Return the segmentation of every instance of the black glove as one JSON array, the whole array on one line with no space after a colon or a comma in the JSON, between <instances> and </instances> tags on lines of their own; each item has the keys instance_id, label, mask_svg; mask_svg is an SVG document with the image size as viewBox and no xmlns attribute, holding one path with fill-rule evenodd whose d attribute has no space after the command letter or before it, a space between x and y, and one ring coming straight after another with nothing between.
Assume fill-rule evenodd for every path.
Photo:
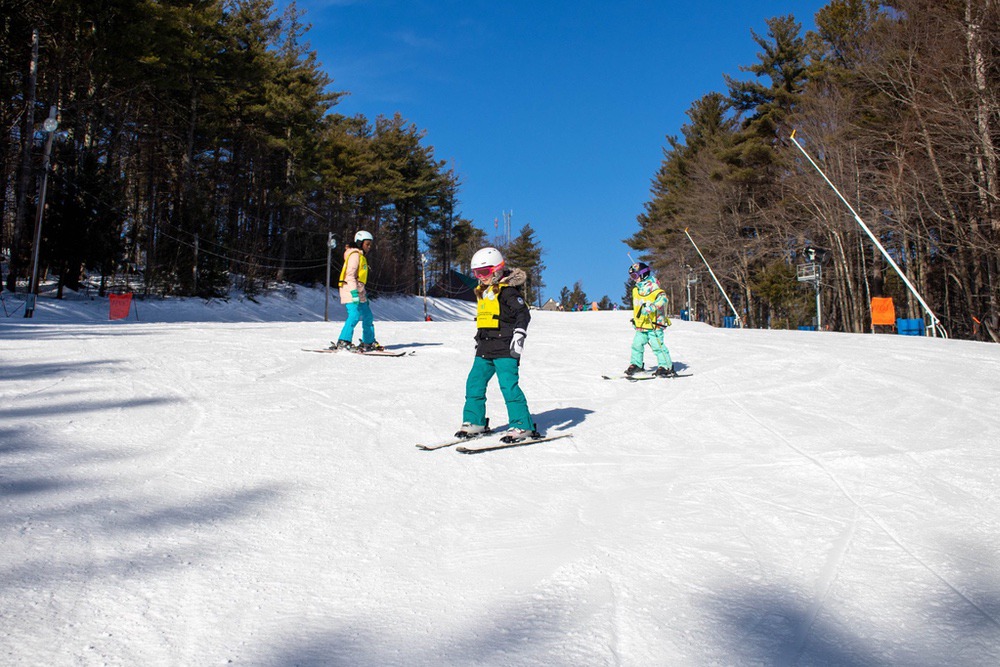
<instances>
[{"instance_id":1,"label":"black glove","mask_svg":"<svg viewBox=\"0 0 1000 667\"><path fill-rule=\"evenodd\" d=\"M526 330L522 328L518 328L514 330L510 346L510 352L512 357L519 360L523 352L525 337L526 339Z\"/></svg>"}]
</instances>

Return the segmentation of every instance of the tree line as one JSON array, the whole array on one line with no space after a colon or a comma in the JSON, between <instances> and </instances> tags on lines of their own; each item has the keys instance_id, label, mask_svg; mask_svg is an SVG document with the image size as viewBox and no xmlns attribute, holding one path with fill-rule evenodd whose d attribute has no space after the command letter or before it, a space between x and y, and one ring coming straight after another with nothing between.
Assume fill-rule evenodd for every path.
<instances>
[{"instance_id":1,"label":"tree line","mask_svg":"<svg viewBox=\"0 0 1000 667\"><path fill-rule=\"evenodd\" d=\"M1000 22L997 0L833 0L815 15L816 30L805 32L792 15L768 19L766 35L752 34L760 48L759 61L742 68L745 78L726 77L726 91L709 93L691 104L679 136L669 136L635 235L625 240L657 269L662 281L686 292L693 284L695 305L715 324L731 312L684 232L687 228L743 319L754 327L791 327L812 323L816 315L813 287L797 282L795 266L807 263L806 248L825 250L827 260L821 264L822 322L839 331L862 332L870 328L870 299L874 296L894 296L899 317L921 318L925 312L834 192L790 141L792 131L870 228L953 337L1000 341Z\"/></svg>"},{"instance_id":2,"label":"tree line","mask_svg":"<svg viewBox=\"0 0 1000 667\"><path fill-rule=\"evenodd\" d=\"M375 293L419 292L424 261L432 280L468 257L482 233L456 211L460 182L446 162L436 159L423 131L399 115L372 119L335 113L340 97L305 38L309 29L294 6L279 14L270 0L0 0L0 173L4 195L0 200L0 253L6 256L6 289L27 289L38 206L45 119L53 107L57 114L39 256L40 273L57 277L60 297L64 286L77 287L85 271L100 275L102 291L113 280L126 281L144 293L209 296L226 292L236 276L246 292L262 290L270 281L323 282L330 238L335 272L341 266L343 245L361 228L376 237L370 286Z\"/></svg>"}]
</instances>

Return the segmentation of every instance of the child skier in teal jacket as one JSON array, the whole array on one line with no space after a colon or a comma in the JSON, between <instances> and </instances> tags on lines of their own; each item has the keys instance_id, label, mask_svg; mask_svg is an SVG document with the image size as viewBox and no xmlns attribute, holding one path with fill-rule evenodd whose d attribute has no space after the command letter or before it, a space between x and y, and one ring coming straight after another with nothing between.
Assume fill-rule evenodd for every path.
<instances>
[{"instance_id":1,"label":"child skier in teal jacket","mask_svg":"<svg viewBox=\"0 0 1000 667\"><path fill-rule=\"evenodd\" d=\"M626 375L631 376L643 370L645 345L649 345L656 358L658 366L653 375L660 377L676 376L669 351L664 342L664 329L671 325L667 313L668 299L652 273L649 266L641 261L629 267L629 276L635 283L632 292L633 317L632 324L635 331L631 351L631 363L625 371Z\"/></svg>"}]
</instances>

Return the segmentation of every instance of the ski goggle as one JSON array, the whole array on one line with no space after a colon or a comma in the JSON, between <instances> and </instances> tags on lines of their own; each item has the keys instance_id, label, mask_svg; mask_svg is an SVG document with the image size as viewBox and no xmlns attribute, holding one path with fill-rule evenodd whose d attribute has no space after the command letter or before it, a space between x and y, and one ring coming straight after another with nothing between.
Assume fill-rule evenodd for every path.
<instances>
[{"instance_id":1,"label":"ski goggle","mask_svg":"<svg viewBox=\"0 0 1000 667\"><path fill-rule=\"evenodd\" d=\"M629 272L629 276L636 281L646 277L651 272L647 266L646 268L637 269Z\"/></svg>"},{"instance_id":2,"label":"ski goggle","mask_svg":"<svg viewBox=\"0 0 1000 667\"><path fill-rule=\"evenodd\" d=\"M480 267L472 269L472 272L475 277L480 280L483 280L490 277L496 270L502 267L502 265L495 266L490 266Z\"/></svg>"}]
</instances>

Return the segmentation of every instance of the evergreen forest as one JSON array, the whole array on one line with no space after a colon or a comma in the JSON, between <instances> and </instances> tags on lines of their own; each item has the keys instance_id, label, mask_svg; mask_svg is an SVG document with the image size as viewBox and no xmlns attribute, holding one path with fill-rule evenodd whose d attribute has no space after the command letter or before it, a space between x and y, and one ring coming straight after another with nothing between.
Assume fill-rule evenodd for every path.
<instances>
[{"instance_id":1,"label":"evergreen forest","mask_svg":"<svg viewBox=\"0 0 1000 667\"><path fill-rule=\"evenodd\" d=\"M0 0L0 124L0 167L4 196L0 200L0 248L6 262L5 288L25 292L30 281L41 177L46 173L47 187L37 272L57 279L60 298L64 287L77 288L84 273L100 277L101 292L124 286L143 294L216 296L235 286L252 295L276 281L323 283L330 257L335 280L342 262L342 250L359 228L372 232L376 238L369 285L373 293L419 293L424 267L430 281L472 254L466 245L479 239L474 228L457 213L459 180L426 142L425 132L402 117L348 117L335 112L341 95L306 41L307 27L294 5L279 15L272 0ZM50 132L43 126L51 112L59 128Z\"/></svg>"},{"instance_id":2,"label":"evergreen forest","mask_svg":"<svg viewBox=\"0 0 1000 667\"><path fill-rule=\"evenodd\" d=\"M1000 8L996 0L833 0L815 15L816 30L804 32L793 16L771 17L765 34L755 34L759 61L741 68L746 76L726 78L726 88L691 102L680 136L669 136L636 232L625 241L656 269L662 283L699 318L717 324L736 313L750 327L785 328L822 324L823 328L854 333L871 330L871 297L893 297L899 318L932 318L913 292L920 295L950 337L1000 341ZM812 283L799 281L803 268L820 273L818 300ZM883 255L855 218L852 207L886 251ZM798 141L829 179L829 185L794 143ZM909 289L885 256L893 260L915 289ZM721 291L705 266L715 272Z\"/></svg>"},{"instance_id":3,"label":"evergreen forest","mask_svg":"<svg viewBox=\"0 0 1000 667\"><path fill-rule=\"evenodd\" d=\"M308 26L294 5L280 13L272 0L0 0L0 179L0 246L5 290L27 292L33 271L56 279L59 291L78 288L84 276L100 277L101 291L124 288L148 295L224 295L233 285L252 295L278 281L323 283L329 266L338 273L344 246L359 228L375 234L370 289L378 293L415 293L466 262L487 235L460 214L460 179L427 141L427 132L398 114L371 118L336 113L342 95L308 43ZM776 328L817 325L836 331L859 332L871 330L871 297L893 296L899 317L929 319L928 307L950 337L1000 341L1000 3L996 0L832 0L815 15L815 30L805 31L793 15L769 18L764 32L752 34L760 53L724 86L690 103L680 135L667 137L660 166L628 244L653 267L675 304L718 326L735 311L746 326ZM502 250L529 275L526 298L540 306L544 265L534 229L527 225ZM906 285L831 185L835 185L912 285ZM804 264L820 279L812 284L800 280ZM822 168L828 184L799 146Z\"/></svg>"}]
</instances>

